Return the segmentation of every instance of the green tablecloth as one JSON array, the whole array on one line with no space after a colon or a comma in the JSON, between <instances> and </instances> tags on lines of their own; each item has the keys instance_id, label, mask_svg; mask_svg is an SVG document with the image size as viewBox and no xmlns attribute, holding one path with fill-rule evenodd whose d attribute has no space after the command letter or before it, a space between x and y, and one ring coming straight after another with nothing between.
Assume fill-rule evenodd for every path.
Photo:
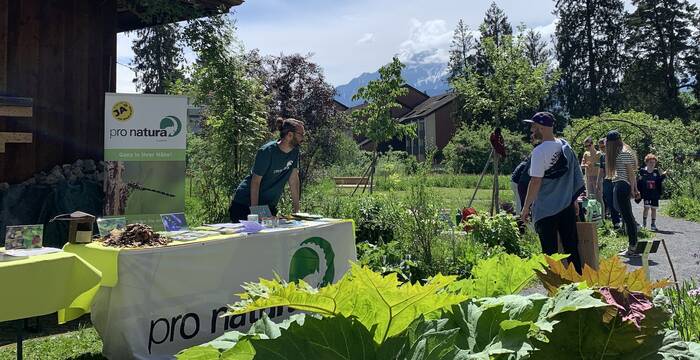
<instances>
[{"instance_id":1,"label":"green tablecloth","mask_svg":"<svg viewBox=\"0 0 700 360\"><path fill-rule=\"evenodd\" d=\"M61 252L14 259L5 256L0 263L0 280L4 289L0 298L0 322L20 319L49 314L57 311L67 313L73 313L75 301L91 292L94 294L98 289L101 277L101 272L73 253Z\"/></svg>"}]
</instances>

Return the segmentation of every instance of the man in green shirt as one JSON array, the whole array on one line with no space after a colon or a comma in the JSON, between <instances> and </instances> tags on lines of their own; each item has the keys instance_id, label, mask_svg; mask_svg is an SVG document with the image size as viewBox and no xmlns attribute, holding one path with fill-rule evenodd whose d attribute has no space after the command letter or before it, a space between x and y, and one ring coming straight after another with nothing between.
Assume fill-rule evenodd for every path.
<instances>
[{"instance_id":1,"label":"man in green shirt","mask_svg":"<svg viewBox=\"0 0 700 360\"><path fill-rule=\"evenodd\" d=\"M293 211L298 213L300 206L299 153L299 147L304 138L304 127L301 121L289 118L289 119L277 119L277 128L280 133L280 139L264 144L257 152L251 173L242 181L236 190L229 209L231 220L235 222L247 219L251 206L268 205L273 215L277 215L277 205L283 193L285 184L289 183L292 200Z\"/></svg>"}]
</instances>

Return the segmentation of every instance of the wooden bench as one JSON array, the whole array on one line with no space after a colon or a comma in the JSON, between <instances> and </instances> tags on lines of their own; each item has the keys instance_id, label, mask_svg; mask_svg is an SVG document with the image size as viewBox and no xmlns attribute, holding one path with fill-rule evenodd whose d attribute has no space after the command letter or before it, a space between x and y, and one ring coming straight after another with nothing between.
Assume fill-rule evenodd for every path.
<instances>
[{"instance_id":1,"label":"wooden bench","mask_svg":"<svg viewBox=\"0 0 700 360\"><path fill-rule=\"evenodd\" d=\"M345 188L353 188L358 185L367 185L369 179L360 177L333 177L334 182L335 180L336 187Z\"/></svg>"}]
</instances>

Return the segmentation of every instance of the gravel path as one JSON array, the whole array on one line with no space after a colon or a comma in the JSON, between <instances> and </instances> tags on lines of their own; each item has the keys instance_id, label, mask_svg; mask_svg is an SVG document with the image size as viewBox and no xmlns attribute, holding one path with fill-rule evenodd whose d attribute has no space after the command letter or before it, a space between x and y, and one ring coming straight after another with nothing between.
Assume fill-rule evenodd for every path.
<instances>
[{"instance_id":1,"label":"gravel path","mask_svg":"<svg viewBox=\"0 0 700 360\"><path fill-rule=\"evenodd\" d=\"M663 215L658 212L656 225L659 230L656 234L655 239L664 239L677 276L679 281L692 278L700 283L700 223L688 221ZM649 255L650 279L672 278L672 271L662 245L660 245L657 253ZM641 257L631 258L620 257L631 270L642 267ZM537 280L533 286L522 291L523 295L538 293L547 294L544 288ZM642 217L643 206L632 202L633 209L635 217L641 225ZM666 205L662 202L661 206Z\"/></svg>"},{"instance_id":2,"label":"gravel path","mask_svg":"<svg viewBox=\"0 0 700 360\"><path fill-rule=\"evenodd\" d=\"M656 234L656 239L664 239L677 276L679 280L693 278L700 281L700 223L691 222L658 214L656 226L659 230ZM653 280L672 276L671 267L662 246L660 246L658 252L649 256L650 276ZM633 203L633 209L635 217L640 224L642 223L642 214L643 206ZM641 258L634 258L630 259L622 258L629 265L634 268L641 267Z\"/></svg>"}]
</instances>

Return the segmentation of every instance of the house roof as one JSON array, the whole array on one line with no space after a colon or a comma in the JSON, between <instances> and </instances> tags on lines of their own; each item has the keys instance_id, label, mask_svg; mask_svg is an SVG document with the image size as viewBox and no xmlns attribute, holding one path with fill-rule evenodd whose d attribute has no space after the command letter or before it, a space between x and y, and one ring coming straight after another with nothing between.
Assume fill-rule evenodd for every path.
<instances>
[{"instance_id":1,"label":"house roof","mask_svg":"<svg viewBox=\"0 0 700 360\"><path fill-rule=\"evenodd\" d=\"M415 107L412 111L400 118L401 123L402 122L413 119L420 118L427 116L453 101L457 96L455 93L446 93L444 94L438 95L431 97L422 103Z\"/></svg>"},{"instance_id":2,"label":"house roof","mask_svg":"<svg viewBox=\"0 0 700 360\"><path fill-rule=\"evenodd\" d=\"M117 0L117 32L121 32L135 30L177 21L189 20L200 17L209 16L217 14L227 13L231 7L242 4L245 0L171 0L175 3L181 3L185 10L160 21L155 19L148 19L143 14L148 10L147 6L142 6L136 7L132 5L134 1L124 0Z\"/></svg>"},{"instance_id":3,"label":"house roof","mask_svg":"<svg viewBox=\"0 0 700 360\"><path fill-rule=\"evenodd\" d=\"M340 111L344 111L348 110L348 106L347 106L339 101L335 99L333 101L336 108L337 109Z\"/></svg>"}]
</instances>

